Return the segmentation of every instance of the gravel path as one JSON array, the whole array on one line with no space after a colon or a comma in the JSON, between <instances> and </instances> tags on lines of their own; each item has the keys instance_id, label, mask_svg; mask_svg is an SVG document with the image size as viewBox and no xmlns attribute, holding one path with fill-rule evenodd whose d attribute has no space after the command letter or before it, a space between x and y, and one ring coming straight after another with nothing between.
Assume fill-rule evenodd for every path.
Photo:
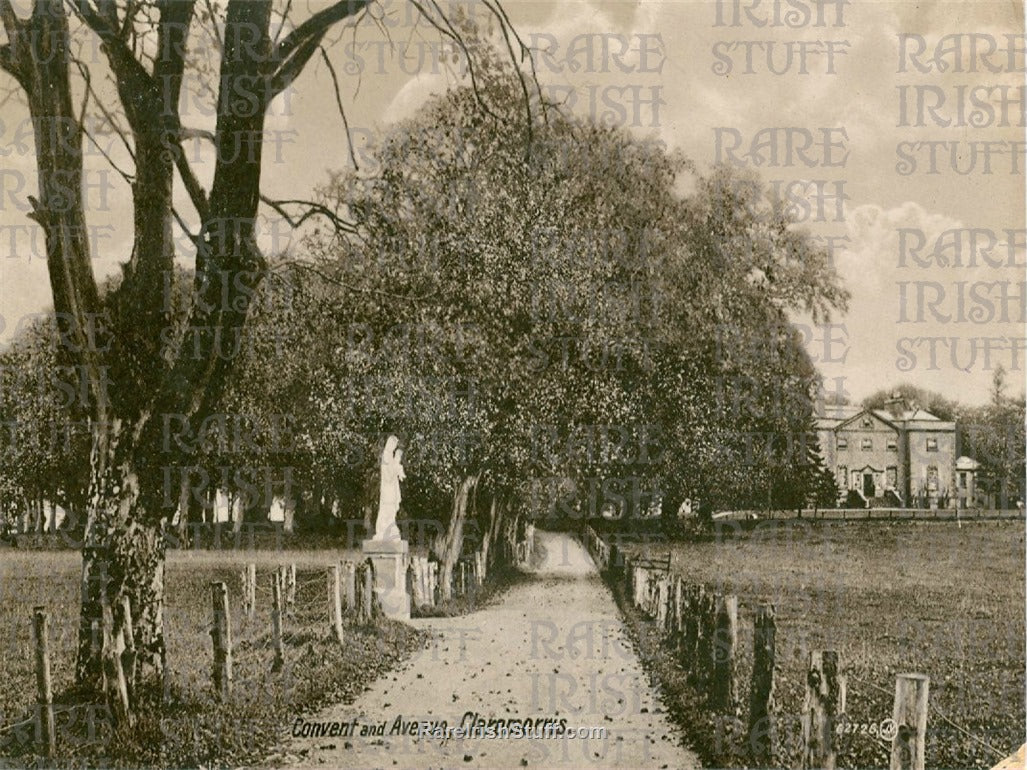
<instances>
[{"instance_id":1,"label":"gravel path","mask_svg":"<svg viewBox=\"0 0 1027 770\"><path fill-rule=\"evenodd\" d=\"M294 738L272 762L277 765L353 768L561 767L698 768L698 763L669 721L636 656L609 591L601 581L588 554L577 541L563 534L537 533L542 557L532 579L512 588L494 605L463 617L411 621L438 634L432 644L418 656L373 685L351 705L338 704L292 726L293 734L335 726L335 735ZM399 734L405 725L426 720L459 728L476 719L487 728L489 720L566 720L565 727L605 727L605 737L492 738L453 736L448 738ZM360 735L360 729L384 724L381 735ZM338 734L356 724L355 734Z\"/></svg>"}]
</instances>

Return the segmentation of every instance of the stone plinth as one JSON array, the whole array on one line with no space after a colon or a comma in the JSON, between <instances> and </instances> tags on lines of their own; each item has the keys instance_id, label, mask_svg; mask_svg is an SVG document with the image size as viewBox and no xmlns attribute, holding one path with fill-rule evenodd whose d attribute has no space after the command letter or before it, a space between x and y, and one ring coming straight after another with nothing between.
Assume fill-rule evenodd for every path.
<instances>
[{"instance_id":1,"label":"stone plinth","mask_svg":"<svg viewBox=\"0 0 1027 770\"><path fill-rule=\"evenodd\" d=\"M406 571L408 556L408 543L404 540L373 540L363 540L362 549L364 556L371 559L374 567L375 583L375 593L386 617L399 620L410 620L410 597L406 589Z\"/></svg>"}]
</instances>

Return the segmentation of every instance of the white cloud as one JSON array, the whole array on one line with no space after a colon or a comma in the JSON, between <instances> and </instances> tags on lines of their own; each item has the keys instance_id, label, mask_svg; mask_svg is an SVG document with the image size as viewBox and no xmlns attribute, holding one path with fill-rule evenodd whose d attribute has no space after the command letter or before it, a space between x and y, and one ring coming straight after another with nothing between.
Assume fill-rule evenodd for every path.
<instances>
[{"instance_id":1,"label":"white cloud","mask_svg":"<svg viewBox=\"0 0 1027 770\"><path fill-rule=\"evenodd\" d=\"M975 301L968 288L976 283L986 299L996 303L1000 289L991 286L1011 282L1010 296L1020 296L1017 283L1023 280L1023 268L991 267L980 257L982 237L975 252L976 260L971 259L969 235L962 234L962 265L916 264L914 256L927 262L940 238L943 244L966 226L957 219L933 212L912 201L888 209L873 205L856 206L847 216L849 247L838 254L837 266L844 282L853 294L845 321L850 349L846 361L821 363L820 368L827 378L846 377L847 389L857 398L905 380L968 402L985 401L993 367L999 362L1019 376L1023 369L1023 351L1010 349L1010 339L1023 339L1023 324L1010 320L1003 323L997 313ZM995 260L1006 257L1008 248L1000 231L991 252ZM974 307L985 313L980 324L971 320ZM907 230L905 262L899 233ZM1017 318L1016 301L1008 302L1010 318ZM1022 266L1025 257L1021 248L1014 260ZM922 236L924 247L915 253L910 248L919 245ZM953 251L942 252L951 260Z\"/></svg>"}]
</instances>

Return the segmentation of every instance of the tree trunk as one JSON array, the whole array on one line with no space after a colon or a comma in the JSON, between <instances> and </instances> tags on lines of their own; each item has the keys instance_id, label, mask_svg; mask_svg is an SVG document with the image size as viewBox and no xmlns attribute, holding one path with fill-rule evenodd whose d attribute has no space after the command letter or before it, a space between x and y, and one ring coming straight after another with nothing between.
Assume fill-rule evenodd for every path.
<instances>
[{"instance_id":1,"label":"tree trunk","mask_svg":"<svg viewBox=\"0 0 1027 770\"><path fill-rule=\"evenodd\" d=\"M47 510L47 521L46 530L52 534L56 532L57 526L57 503L52 500L48 501L49 506Z\"/></svg>"},{"instance_id":2,"label":"tree trunk","mask_svg":"<svg viewBox=\"0 0 1027 770\"><path fill-rule=\"evenodd\" d=\"M30 498L24 493L21 498L21 513L19 517L19 534L26 534L30 533L31 517Z\"/></svg>"},{"instance_id":3,"label":"tree trunk","mask_svg":"<svg viewBox=\"0 0 1027 770\"><path fill-rule=\"evenodd\" d=\"M242 330L249 308L248 284L262 276L266 265L256 241L265 112L270 99L287 89L316 51L330 26L361 11L367 2L333 3L278 40L270 38L272 0L231 0L227 3L218 84L215 170L209 195L204 194L182 154L178 113L187 39L195 0L157 3L156 52L151 73L119 32L118 8L112 3L64 3L59 0L36 0L27 19L16 15L10 3L0 0L0 22L6 34L0 49L0 69L12 74L24 91L33 125L38 198L29 197L33 218L44 231L51 291L61 339L59 363L79 366L87 379L93 437L82 566L82 600L76 673L80 684L100 690L104 683L102 586L114 609L128 599L136 661L133 692L163 676L164 521L161 465L180 464L182 457L162 454L158 415L174 414L199 421L216 407L231 365L219 352L219 340ZM93 271L83 194L83 127L69 77L72 52L67 14L71 12L98 36L134 139L133 248L118 288L102 303ZM203 223L196 244L194 291L186 325L195 333L169 359L160 335L170 322L160 301L164 277L174 268L175 249L171 234L175 166ZM30 525L43 526L39 497L26 507ZM231 286L222 298L222 278Z\"/></svg>"},{"instance_id":4,"label":"tree trunk","mask_svg":"<svg viewBox=\"0 0 1027 770\"><path fill-rule=\"evenodd\" d=\"M196 502L191 484L192 469L184 467L179 469L181 476L180 481L178 505L179 516L177 528L178 532L178 547L183 548L187 546L189 536L188 527L195 509Z\"/></svg>"},{"instance_id":5,"label":"tree trunk","mask_svg":"<svg viewBox=\"0 0 1027 770\"><path fill-rule=\"evenodd\" d=\"M454 567L459 558L463 545L463 531L470 496L477 484L478 475L465 476L454 491L453 506L446 533L438 539L435 550L440 560L440 581L441 599L446 600L452 599L452 580Z\"/></svg>"},{"instance_id":6,"label":"tree trunk","mask_svg":"<svg viewBox=\"0 0 1027 770\"><path fill-rule=\"evenodd\" d=\"M134 680L128 683L134 694L163 684L166 652L163 625L165 542L162 529L160 485L141 478L130 448L124 447L127 432L118 420L107 431L102 425L94 429L94 445L91 460L90 498L82 554L80 629L76 665L76 678L79 684L101 692L104 684L103 651L103 602L105 593L110 606L118 607L127 596L131 615L135 665ZM117 692L108 692L108 699L117 697Z\"/></svg>"},{"instance_id":7,"label":"tree trunk","mask_svg":"<svg viewBox=\"0 0 1027 770\"><path fill-rule=\"evenodd\" d=\"M368 537L372 536L375 531L376 519L380 494L380 467L375 465L372 469L368 470L363 478L362 492L363 492L361 509L363 517L364 529Z\"/></svg>"},{"instance_id":8,"label":"tree trunk","mask_svg":"<svg viewBox=\"0 0 1027 770\"><path fill-rule=\"evenodd\" d=\"M237 492L230 495L230 510L232 522L232 528L234 535L241 532L244 519L245 509L245 503L244 496Z\"/></svg>"},{"instance_id":9,"label":"tree trunk","mask_svg":"<svg viewBox=\"0 0 1027 770\"><path fill-rule=\"evenodd\" d=\"M294 530L294 523L296 504L295 498L290 495L285 500L283 514L283 528L285 533L291 534Z\"/></svg>"},{"instance_id":10,"label":"tree trunk","mask_svg":"<svg viewBox=\"0 0 1027 770\"><path fill-rule=\"evenodd\" d=\"M481 549L481 562L487 576L495 561L495 550L492 546L499 540L507 502L506 498L500 498L498 494L494 494L490 500L488 525L485 529Z\"/></svg>"}]
</instances>

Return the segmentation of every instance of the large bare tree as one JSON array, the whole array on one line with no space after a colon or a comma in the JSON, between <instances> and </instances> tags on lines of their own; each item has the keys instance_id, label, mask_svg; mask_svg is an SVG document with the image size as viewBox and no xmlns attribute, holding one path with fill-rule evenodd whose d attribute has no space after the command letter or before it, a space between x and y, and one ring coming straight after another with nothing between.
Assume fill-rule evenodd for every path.
<instances>
[{"instance_id":1,"label":"large bare tree","mask_svg":"<svg viewBox=\"0 0 1027 770\"><path fill-rule=\"evenodd\" d=\"M254 225L263 198L260 185L265 116L272 100L287 89L320 51L330 29L343 22L358 23L369 12L367 0L327 2L299 23L288 18L291 2L276 8L270 0L201 0L36 0L27 14L0 0L0 19L7 39L0 47L0 68L14 77L26 101L34 129L38 190L29 215L44 230L52 294L61 334L60 355L85 373L89 384L92 450L82 567L82 602L76 671L78 684L104 693L116 712L129 719L143 685L161 685L164 673L164 526L170 513L162 497L162 468L183 462L164 447L161 434L165 414L196 421L210 413L223 390L232 362L218 353L218 341L242 332L253 287L267 270ZM96 35L117 91L135 171L124 175L131 185L133 212L132 251L115 290L105 297L93 273L82 186L85 105L75 94L92 92L89 69L75 56L73 43L80 35ZM192 41L201 25L211 25L221 60L211 74L216 101L216 124L211 139L216 152L212 185L205 191L183 150L182 91ZM195 211L195 278L186 320L190 344L164 345L167 328L184 327L162 300L162 290L176 260L174 190L181 183ZM462 46L460 31L436 3L410 2L434 32ZM135 653L134 670L124 672L115 645L130 616ZM498 3L482 0L511 46L525 52ZM302 220L313 210L296 214L290 221Z\"/></svg>"}]
</instances>

